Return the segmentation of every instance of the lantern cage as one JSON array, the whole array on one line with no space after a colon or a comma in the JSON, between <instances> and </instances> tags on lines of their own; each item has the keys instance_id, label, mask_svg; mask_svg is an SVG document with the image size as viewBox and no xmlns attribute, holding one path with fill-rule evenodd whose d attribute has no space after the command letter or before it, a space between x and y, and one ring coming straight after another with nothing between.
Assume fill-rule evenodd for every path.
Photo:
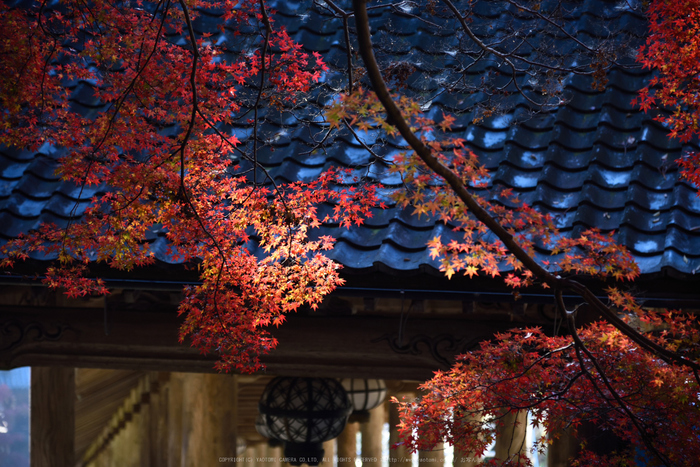
<instances>
[{"instance_id":1,"label":"lantern cage","mask_svg":"<svg viewBox=\"0 0 700 467\"><path fill-rule=\"evenodd\" d=\"M363 422L369 420L369 411L384 402L387 392L386 383L381 379L352 379L348 378L341 381L342 385L347 392L353 404L353 411L350 418L351 421L356 421Z\"/></svg>"},{"instance_id":2,"label":"lantern cage","mask_svg":"<svg viewBox=\"0 0 700 467\"><path fill-rule=\"evenodd\" d=\"M268 439L268 445L271 447L276 447L284 445L282 441L272 436L267 426L266 417L262 414L259 413L255 421L255 428L258 433L262 436Z\"/></svg>"},{"instance_id":3,"label":"lantern cage","mask_svg":"<svg viewBox=\"0 0 700 467\"><path fill-rule=\"evenodd\" d=\"M266 385L259 403L259 411L269 437L284 441L285 447L284 454L291 465L300 465L304 463L315 466L323 459L322 443L336 437L343 431L353 407L347 393L341 384L333 379L290 377L276 377Z\"/></svg>"}]
</instances>

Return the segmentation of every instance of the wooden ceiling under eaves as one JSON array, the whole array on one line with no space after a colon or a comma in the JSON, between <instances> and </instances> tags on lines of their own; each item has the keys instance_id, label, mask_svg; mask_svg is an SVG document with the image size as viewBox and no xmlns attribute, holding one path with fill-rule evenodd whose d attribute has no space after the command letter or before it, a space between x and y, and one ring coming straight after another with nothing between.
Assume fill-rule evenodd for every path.
<instances>
[{"instance_id":1,"label":"wooden ceiling under eaves","mask_svg":"<svg viewBox=\"0 0 700 467\"><path fill-rule=\"evenodd\" d=\"M80 368L76 370L75 431L75 449L76 459L82 459L89 448L112 427L119 430L120 417L123 419L125 408L136 392L145 387L147 391L158 391L157 386L149 384L144 386L143 381L149 379L155 381L159 375L153 372L100 369L86 369ZM265 440L255 429L255 419L258 413L258 402L265 387L274 376L262 375L258 376L238 376L238 420L237 429L238 437L247 443L255 443ZM168 375L160 374L161 379L167 379ZM138 400L143 400L139 395Z\"/></svg>"},{"instance_id":2,"label":"wooden ceiling under eaves","mask_svg":"<svg viewBox=\"0 0 700 467\"><path fill-rule=\"evenodd\" d=\"M117 412L131 392L139 384L139 379L146 374L141 371L93 369L76 369L75 379L76 389L75 412L75 443L76 459L80 459L87 449L100 434Z\"/></svg>"},{"instance_id":3,"label":"wooden ceiling under eaves","mask_svg":"<svg viewBox=\"0 0 700 467\"><path fill-rule=\"evenodd\" d=\"M162 373L139 371L96 369L80 369L75 370L76 393L75 408L75 458L79 465L87 465L86 460L94 459L133 418L132 413L143 409L144 405L155 401L154 397L169 383L196 374L192 373ZM255 420L258 414L258 402L265 387L274 376L268 375L237 375L237 434L239 446L243 443L248 446L266 441L255 429ZM409 391L416 393L417 383L404 381L386 381L390 394Z\"/></svg>"}]
</instances>

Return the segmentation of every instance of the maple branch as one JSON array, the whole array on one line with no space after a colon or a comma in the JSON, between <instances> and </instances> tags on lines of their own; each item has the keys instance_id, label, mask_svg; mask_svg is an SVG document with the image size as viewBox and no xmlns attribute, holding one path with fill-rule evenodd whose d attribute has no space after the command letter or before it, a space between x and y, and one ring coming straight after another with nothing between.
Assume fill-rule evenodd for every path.
<instances>
[{"instance_id":1,"label":"maple branch","mask_svg":"<svg viewBox=\"0 0 700 467\"><path fill-rule=\"evenodd\" d=\"M325 0L324 4L332 9L334 13L342 18L344 34L344 38L346 45L346 53L348 65L348 92L353 93L353 77L352 54L352 48L350 40L349 25L348 21L349 17L353 16L352 14L347 12L338 6L331 0ZM316 0L313 1L316 3Z\"/></svg>"},{"instance_id":2,"label":"maple branch","mask_svg":"<svg viewBox=\"0 0 700 467\"><path fill-rule=\"evenodd\" d=\"M525 250L518 243L513 237L469 192L459 176L439 161L432 152L413 132L388 91L375 57L369 27L369 20L366 8L366 0L353 0L360 53L362 57L374 91L387 113L386 121L397 129L404 139L427 166L446 181L449 186L475 217L494 233L515 257L541 281L555 290L570 290L576 292L597 310L612 324L633 341L655 354L668 363L675 362L700 372L700 364L668 350L650 340L625 323L590 290L582 284L569 278L564 279L547 271Z\"/></svg>"},{"instance_id":3,"label":"maple branch","mask_svg":"<svg viewBox=\"0 0 700 467\"><path fill-rule=\"evenodd\" d=\"M578 379L585 375L583 371L576 373L568 380L563 388L555 392L552 392L531 402L527 399L520 398L519 400L528 402L517 405L510 403L506 404L502 402L503 405L492 406L487 408L493 410L507 408L512 408L520 410L528 410L536 407L549 400L562 400L576 407L570 400L563 397L571 390ZM515 377L504 378L489 385L479 385L475 386L471 389L465 389L455 394L464 393L475 390L482 390L486 389L490 390L497 385L510 380L514 380L526 375L526 371ZM576 346L573 342L565 348L567 349ZM513 397L509 392L506 396Z\"/></svg>"},{"instance_id":4,"label":"maple branch","mask_svg":"<svg viewBox=\"0 0 700 467\"><path fill-rule=\"evenodd\" d=\"M580 46L590 52L594 52L595 50L584 43L577 37L571 34L560 24L554 21L548 16L542 14L538 11L516 2L512 0L505 0L509 3L517 8L543 20L556 28L564 35L569 39L572 40Z\"/></svg>"},{"instance_id":5,"label":"maple branch","mask_svg":"<svg viewBox=\"0 0 700 467\"><path fill-rule=\"evenodd\" d=\"M539 363L557 353L565 351L574 346L574 343L569 344L549 351L543 354L529 365L525 367L523 371L516 375L506 378L500 379L499 383L504 381L515 380L520 378L524 376L533 368ZM490 388L490 386L484 386L484 388Z\"/></svg>"},{"instance_id":6,"label":"maple branch","mask_svg":"<svg viewBox=\"0 0 700 467\"><path fill-rule=\"evenodd\" d=\"M43 117L44 109L46 104L45 83L48 67L53 57L57 47L58 38L54 35L49 33L44 29L43 20L43 9L45 8L46 0L41 5L38 15L38 23L43 32L51 37L53 41L50 53L47 56L44 62L43 73L42 73L40 86L41 92L41 103L40 118ZM31 57L28 57L25 64L18 75L18 80L23 73ZM30 43L31 45L32 38L30 38Z\"/></svg>"},{"instance_id":7,"label":"maple branch","mask_svg":"<svg viewBox=\"0 0 700 467\"><path fill-rule=\"evenodd\" d=\"M213 300L214 306L214 312L222 328L226 331L227 327L223 321L219 312L218 307L217 295L219 290L222 277L224 270L228 269L228 261L222 247L219 242L207 228L187 192L185 182L185 150L195 124L197 113L198 115L198 97L196 83L196 76L198 60L200 56L193 26L185 0L178 0L183 10L184 17L192 47L192 53L193 57L190 75L190 85L192 89L192 109L189 124L180 147L181 158L180 161L180 186L181 194L185 201L192 211L204 234L211 240L219 255L221 260L221 264L217 269ZM205 296L205 304L209 301Z\"/></svg>"},{"instance_id":8,"label":"maple branch","mask_svg":"<svg viewBox=\"0 0 700 467\"><path fill-rule=\"evenodd\" d=\"M162 14L162 19L156 32L155 37L154 44L142 67L138 67L135 75L121 94L114 105L110 104L108 111L113 110L107 123L107 127L97 145L92 148L91 155L95 156L108 139L118 115L127 98L134 88L138 79L142 74L150 62L157 51L165 21L170 7L171 0L168 0ZM61 246L62 251L65 251L65 243L68 237L68 232L71 226L80 201L76 201L71 208L69 220L64 230ZM88 177L94 163L94 158L88 162L78 193L78 200L81 200L87 181ZM42 107L43 105L43 84L44 76L42 76ZM141 43L145 43L145 36ZM54 46L57 41L54 37ZM43 10L45 1L42 5ZM42 15L40 15L40 24Z\"/></svg>"},{"instance_id":9,"label":"maple branch","mask_svg":"<svg viewBox=\"0 0 700 467\"><path fill-rule=\"evenodd\" d=\"M656 355L667 363L675 362L685 366L696 372L700 370L700 364L684 357L674 352L668 350L644 336L638 331L617 316L615 312L601 301L592 291L582 284L570 278L562 279L564 289L573 291L585 299L586 302L600 312L606 320L633 341L647 350Z\"/></svg>"},{"instance_id":10,"label":"maple branch","mask_svg":"<svg viewBox=\"0 0 700 467\"><path fill-rule=\"evenodd\" d=\"M257 186L257 174L258 140L258 115L259 107L262 96L265 81L267 52L268 51L270 36L272 32L272 28L264 4L264 0L259 1L261 15L263 24L265 27L264 41L262 47L261 56L260 85L253 109L254 110L253 127L253 158L254 162L253 179L254 186Z\"/></svg>"},{"instance_id":11,"label":"maple branch","mask_svg":"<svg viewBox=\"0 0 700 467\"><path fill-rule=\"evenodd\" d=\"M50 31L46 29L43 19L44 15L44 11L48 0L42 0L38 13L37 17L38 24L43 33L52 37L56 42L60 34L52 30Z\"/></svg>"},{"instance_id":12,"label":"maple branch","mask_svg":"<svg viewBox=\"0 0 700 467\"><path fill-rule=\"evenodd\" d=\"M352 134L357 142L376 160L384 162L388 164L392 164L381 156L380 156L365 143L359 136L349 123L346 118L343 118L342 121L346 127Z\"/></svg>"},{"instance_id":13,"label":"maple branch","mask_svg":"<svg viewBox=\"0 0 700 467\"><path fill-rule=\"evenodd\" d=\"M393 100L387 88L375 58L369 28L369 20L366 7L366 0L353 0L360 53L375 93L387 112L387 122L397 128L401 135L425 164L438 175L442 177L474 216L494 233L523 265L529 269L539 278L549 286L554 288L560 285L560 279L548 272L518 244L510 233L473 198L457 175L447 167L442 164L413 132L402 113Z\"/></svg>"},{"instance_id":14,"label":"maple branch","mask_svg":"<svg viewBox=\"0 0 700 467\"><path fill-rule=\"evenodd\" d=\"M488 384L478 383L445 393L441 392L441 398L445 400L451 399L455 399L465 394L476 392L491 392L497 396L499 403L488 406L483 406L478 410L472 410L464 416L459 417L463 419L468 416L486 411L501 411L504 409L509 409L528 410L538 406L544 402L550 400L563 400L570 403L567 399L562 396L569 392L580 377L584 376L584 372L578 372L568 379L564 386L545 395L536 391L534 397L519 398L519 403L513 405L513 394L507 387L505 395L500 395L503 393L495 389L499 386L510 381L515 381L523 377L542 361L550 357L556 353L563 352L575 346L574 341L564 346L548 351L542 355L517 374L505 378L501 378L496 381L492 381Z\"/></svg>"},{"instance_id":15,"label":"maple branch","mask_svg":"<svg viewBox=\"0 0 700 467\"><path fill-rule=\"evenodd\" d=\"M573 73L579 75L592 75L596 71L582 71L585 66L573 67L557 66L531 60L522 55L514 54L526 40L524 38L519 45L513 48L513 52L504 53L487 44L479 39L468 26L466 22L466 16L462 15L451 0L441 0L454 14L469 37L481 48L486 52L491 53L505 61L514 71L517 69L510 59L511 57L516 60L525 64L554 71L560 71L566 73ZM581 47L591 53L600 53L600 50L592 48L586 45L580 40L565 30L562 25L554 21L548 16L510 0L506 0L520 10L525 11L548 23L556 28L569 39L573 41ZM614 60L605 68L609 68L620 64Z\"/></svg>"},{"instance_id":16,"label":"maple branch","mask_svg":"<svg viewBox=\"0 0 700 467\"><path fill-rule=\"evenodd\" d=\"M261 164L257 165L256 161L250 156L242 150L225 134L204 115L200 109L197 110L200 117L207 126L211 130L235 151L236 151L245 159L254 165L254 170L256 166L264 173L267 179L269 179L274 189L282 199L282 194L279 186L272 176L267 168Z\"/></svg>"},{"instance_id":17,"label":"maple branch","mask_svg":"<svg viewBox=\"0 0 700 467\"><path fill-rule=\"evenodd\" d=\"M191 115L181 145L180 172L181 186L184 194L185 188L185 149L193 130L195 124L198 106L198 96L196 82L196 75L198 60L200 56L195 34L189 13L189 10L184 0L177 0L182 7L190 41L192 45L192 63L189 80L191 88L192 100L192 106Z\"/></svg>"},{"instance_id":18,"label":"maple branch","mask_svg":"<svg viewBox=\"0 0 700 467\"><path fill-rule=\"evenodd\" d=\"M317 149L323 147L325 143L331 134L333 129L329 124L328 130L323 136L320 141L316 142L316 135L322 132L322 130L314 134L309 127L309 133L310 140L317 144L311 147L308 151L301 152L300 155L309 155Z\"/></svg>"},{"instance_id":19,"label":"maple branch","mask_svg":"<svg viewBox=\"0 0 700 467\"><path fill-rule=\"evenodd\" d=\"M352 53L352 49L350 41L349 26L347 17L343 17L343 24L344 34L346 45L346 50L348 65L348 88L350 93L354 92L353 91L353 70Z\"/></svg>"},{"instance_id":20,"label":"maple branch","mask_svg":"<svg viewBox=\"0 0 700 467\"><path fill-rule=\"evenodd\" d=\"M506 0L506 1L520 10L529 13L553 26L568 39L571 40L591 54L600 54L601 52L600 48L594 48L587 45L576 36L567 31L562 25L562 24L552 20L549 16L543 14L539 11L513 0ZM577 68L566 68L565 71L583 75L590 75L596 72L587 72L581 71ZM607 68L610 68L614 66L623 66L613 58ZM641 68L638 64L635 68ZM625 66L629 68L630 64Z\"/></svg>"},{"instance_id":21,"label":"maple branch","mask_svg":"<svg viewBox=\"0 0 700 467\"><path fill-rule=\"evenodd\" d=\"M516 78L518 69L509 57L512 54L505 54L490 46L478 38L468 25L465 18L450 0L442 0L453 13L453 15L457 18L463 29L470 39L480 48L487 53L491 53L505 62L511 69L512 82L522 97L527 101L534 106L540 107L547 104L538 102L529 97L520 86ZM559 70L559 68L552 67L541 64L536 64L541 67ZM518 56L515 58L531 65L535 65Z\"/></svg>"},{"instance_id":22,"label":"maple branch","mask_svg":"<svg viewBox=\"0 0 700 467\"><path fill-rule=\"evenodd\" d=\"M523 436L520 442L520 445L514 450L513 454L509 455L506 459L495 458L495 459L504 461L509 465L521 465L522 457L522 452L528 437ZM519 425L517 417L520 410L515 410L514 416L515 421L512 425L508 448L506 454L511 452L513 445L516 440L516 431ZM504 410L502 416L497 418L502 420L511 413L511 410ZM513 464L516 460L518 464ZM495 418L491 420L497 419Z\"/></svg>"},{"instance_id":23,"label":"maple branch","mask_svg":"<svg viewBox=\"0 0 700 467\"><path fill-rule=\"evenodd\" d=\"M218 128L198 109L198 113L202 119L214 133L218 136L227 144L232 148L237 151L247 160L253 164L253 171L255 171L257 167L264 173L267 179L269 179L273 189L282 203L286 210L290 210L288 204L279 185L272 176L267 168L260 164L239 148ZM254 189L252 189L248 197L252 196Z\"/></svg>"},{"instance_id":24,"label":"maple branch","mask_svg":"<svg viewBox=\"0 0 700 467\"><path fill-rule=\"evenodd\" d=\"M598 375L609 392L613 396L619 407L633 424L637 430L645 446L660 460L667 466L673 465L668 458L664 455L656 448L648 437L647 431L640 423L639 418L635 415L612 385L597 360L584 344L577 332L575 318L575 311L570 311L565 308L561 291L557 291L556 296L559 307L563 307L562 309L566 316L569 326L569 330L576 345L576 354L581 368L585 373L591 383L596 390L605 401L611 404L610 400L603 392L586 366L581 352L585 353L589 360L595 366Z\"/></svg>"}]
</instances>

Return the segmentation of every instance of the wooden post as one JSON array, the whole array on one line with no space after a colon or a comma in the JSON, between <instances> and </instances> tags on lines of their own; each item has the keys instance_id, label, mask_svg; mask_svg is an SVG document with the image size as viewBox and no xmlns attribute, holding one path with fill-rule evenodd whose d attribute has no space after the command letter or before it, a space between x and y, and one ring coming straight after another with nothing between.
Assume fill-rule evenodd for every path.
<instances>
[{"instance_id":1,"label":"wooden post","mask_svg":"<svg viewBox=\"0 0 700 467\"><path fill-rule=\"evenodd\" d=\"M428 451L422 450L418 452L419 458L419 467L445 467L445 458L444 443L438 443L433 450Z\"/></svg>"},{"instance_id":2,"label":"wooden post","mask_svg":"<svg viewBox=\"0 0 700 467\"><path fill-rule=\"evenodd\" d=\"M389 467L412 467L412 455L404 446L400 446L395 449L391 448L399 442L397 427L399 423L399 414L396 405L387 400L389 417ZM399 392L394 395L400 402L407 402L415 399L415 394L411 392Z\"/></svg>"},{"instance_id":3,"label":"wooden post","mask_svg":"<svg viewBox=\"0 0 700 467\"><path fill-rule=\"evenodd\" d=\"M348 423L343 431L337 439L338 463L338 467L355 467L355 463L357 451L356 438L358 430L358 423Z\"/></svg>"},{"instance_id":4,"label":"wooden post","mask_svg":"<svg viewBox=\"0 0 700 467\"><path fill-rule=\"evenodd\" d=\"M75 396L75 369L62 367L32 367L31 371L30 462L31 467L75 467L75 410L74 406Z\"/></svg>"},{"instance_id":5,"label":"wooden post","mask_svg":"<svg viewBox=\"0 0 700 467\"><path fill-rule=\"evenodd\" d=\"M467 454L463 454L455 450L453 460L453 467L474 467L480 463L480 458L476 457L474 453Z\"/></svg>"},{"instance_id":6,"label":"wooden post","mask_svg":"<svg viewBox=\"0 0 700 467\"><path fill-rule=\"evenodd\" d=\"M170 374L165 372L161 373L154 372L150 374L151 385L150 414L149 432L148 436L152 447L149 454L150 461L150 465L154 467L159 466L168 467L168 447L169 433L171 428L168 420L169 412L169 403L168 405L170 386Z\"/></svg>"},{"instance_id":7,"label":"wooden post","mask_svg":"<svg viewBox=\"0 0 700 467\"><path fill-rule=\"evenodd\" d=\"M282 467L282 463L283 453L282 449L279 445L275 447L269 447L269 454L272 459L272 464L271 462L270 467Z\"/></svg>"},{"instance_id":8,"label":"wooden post","mask_svg":"<svg viewBox=\"0 0 700 467\"><path fill-rule=\"evenodd\" d=\"M526 452L525 440L527 427L527 411L520 411L518 412L511 412L505 415L502 419L503 424L497 432L495 448L495 455L499 460L503 461L517 454Z\"/></svg>"},{"instance_id":9,"label":"wooden post","mask_svg":"<svg viewBox=\"0 0 700 467\"><path fill-rule=\"evenodd\" d=\"M167 460L167 467L179 467L183 466L182 459L184 449L183 440L186 439L183 435L184 397L184 383L187 373L172 373L169 380L168 389L167 412L165 416L168 427Z\"/></svg>"},{"instance_id":10,"label":"wooden post","mask_svg":"<svg viewBox=\"0 0 700 467\"><path fill-rule=\"evenodd\" d=\"M219 459L225 458L228 465L235 465L230 459L236 458L237 439L236 435L237 421L237 380L235 375L213 374L189 374L184 378L183 399L183 455L184 465L196 467L214 465L219 463Z\"/></svg>"},{"instance_id":11,"label":"wooden post","mask_svg":"<svg viewBox=\"0 0 700 467\"><path fill-rule=\"evenodd\" d=\"M254 447L254 459L256 467L269 467L267 449L267 443L263 442L258 442Z\"/></svg>"},{"instance_id":12,"label":"wooden post","mask_svg":"<svg viewBox=\"0 0 700 467\"><path fill-rule=\"evenodd\" d=\"M151 408L150 404L151 400L151 390L150 375L146 374L141 379L139 384L136 403L139 408L134 415L134 419L131 423L135 425L136 437L136 443L140 446L139 459L139 467L159 467L150 463L150 453L155 447L151 442L150 432L151 418Z\"/></svg>"},{"instance_id":13,"label":"wooden post","mask_svg":"<svg viewBox=\"0 0 700 467\"><path fill-rule=\"evenodd\" d=\"M335 467L334 458L336 446L336 439L331 439L333 440L325 441L323 444L324 453L322 462L319 465L319 467Z\"/></svg>"},{"instance_id":14,"label":"wooden post","mask_svg":"<svg viewBox=\"0 0 700 467\"><path fill-rule=\"evenodd\" d=\"M360 427L361 431L361 453L363 467L381 467L382 463L382 450L383 446L382 439L382 434L386 416L384 403L369 411L369 419L365 422L361 423Z\"/></svg>"},{"instance_id":15,"label":"wooden post","mask_svg":"<svg viewBox=\"0 0 700 467\"><path fill-rule=\"evenodd\" d=\"M133 411L124 429L120 432L123 442L122 449L130 454L126 456L130 461L118 465L131 466L142 466L141 459L141 450L139 447L145 440L141 438L140 428L142 424L142 414L140 408L139 411ZM137 387L132 393L131 399L132 407L135 407L135 402L141 398Z\"/></svg>"},{"instance_id":16,"label":"wooden post","mask_svg":"<svg viewBox=\"0 0 700 467\"><path fill-rule=\"evenodd\" d=\"M244 460L242 463L242 467L257 467L255 460L255 454L256 450L254 446L248 445L244 452Z\"/></svg>"},{"instance_id":17,"label":"wooden post","mask_svg":"<svg viewBox=\"0 0 700 467\"><path fill-rule=\"evenodd\" d=\"M481 459L474 454L476 453L463 453L459 451L455 447L454 451L453 462L453 467L473 467L480 463ZM482 420L481 415L472 415L474 416L469 416L469 420L472 420L476 422L481 422Z\"/></svg>"},{"instance_id":18,"label":"wooden post","mask_svg":"<svg viewBox=\"0 0 700 467\"><path fill-rule=\"evenodd\" d=\"M578 453L581 442L574 437L570 430L563 430L555 434L550 434L549 436L552 442L548 448L547 457L547 467L565 467L569 465L572 458Z\"/></svg>"},{"instance_id":19,"label":"wooden post","mask_svg":"<svg viewBox=\"0 0 700 467\"><path fill-rule=\"evenodd\" d=\"M131 466L130 460L133 449L136 446L131 446L127 439L127 433L128 427L125 426L124 428L120 429L112 440L112 461L114 465L127 466Z\"/></svg>"}]
</instances>

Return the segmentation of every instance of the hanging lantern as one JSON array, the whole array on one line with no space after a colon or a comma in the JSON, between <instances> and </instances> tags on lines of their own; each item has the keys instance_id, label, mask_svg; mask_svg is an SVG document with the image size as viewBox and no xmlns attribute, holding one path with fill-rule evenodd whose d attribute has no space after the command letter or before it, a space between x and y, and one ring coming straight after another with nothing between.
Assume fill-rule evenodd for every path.
<instances>
[{"instance_id":1,"label":"hanging lantern","mask_svg":"<svg viewBox=\"0 0 700 467\"><path fill-rule=\"evenodd\" d=\"M296 466L305 463L312 466L318 465L323 457L322 443L336 437L343 431L352 410L352 403L342 385L334 379L283 377L276 377L266 386L259 403L259 411L270 438L274 438L285 442L284 454L290 464Z\"/></svg>"},{"instance_id":2,"label":"hanging lantern","mask_svg":"<svg viewBox=\"0 0 700 467\"><path fill-rule=\"evenodd\" d=\"M366 421L369 417L369 410L379 406L385 399L387 391L385 382L381 379L348 379L341 380L342 385L347 392L353 404L353 411L351 417L351 421Z\"/></svg>"},{"instance_id":3,"label":"hanging lantern","mask_svg":"<svg viewBox=\"0 0 700 467\"><path fill-rule=\"evenodd\" d=\"M270 432L267 426L266 418L263 414L259 413L255 421L255 428L258 433L263 437L268 439L268 445L271 447L277 447L283 445L282 441L274 437Z\"/></svg>"}]
</instances>

